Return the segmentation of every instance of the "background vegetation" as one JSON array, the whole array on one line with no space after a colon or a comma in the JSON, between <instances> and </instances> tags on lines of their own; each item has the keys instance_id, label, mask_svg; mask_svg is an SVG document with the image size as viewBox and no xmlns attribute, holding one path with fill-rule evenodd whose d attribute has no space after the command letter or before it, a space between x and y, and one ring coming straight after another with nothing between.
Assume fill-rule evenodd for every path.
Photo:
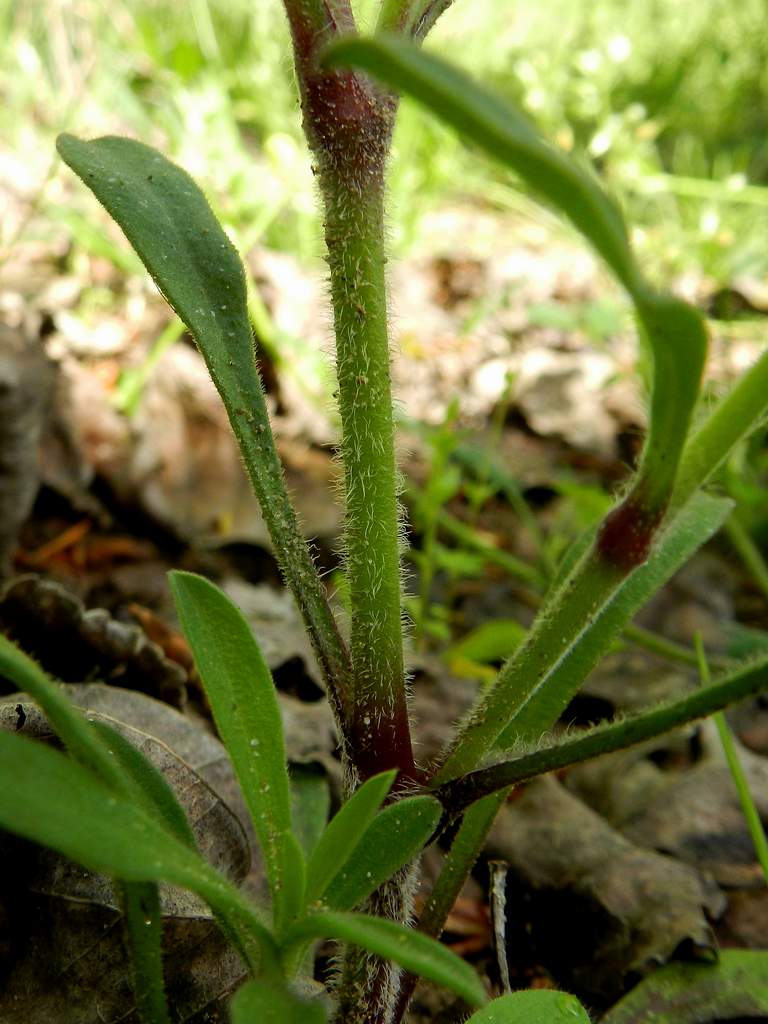
<instances>
[{"instance_id":1,"label":"background vegetation","mask_svg":"<svg viewBox=\"0 0 768 1024\"><path fill-rule=\"evenodd\" d=\"M542 0L535 5L459 0L441 21L429 43L507 97L518 100L558 142L592 159L627 205L648 265L660 275L697 265L717 283L764 272L768 263L768 44L762 0L688 2L653 0L643 3ZM69 0L0 0L0 138L6 160L22 169L30 191L57 171L52 140L62 128L87 137L120 131L155 144L204 181L242 249L258 242L314 259L319 248L312 176L301 139L285 21L280 3L263 0ZM437 122L406 101L398 128L391 182L396 215L390 231L396 255L413 247L422 213L452 198L468 198L537 217L505 174L471 154ZM91 198L49 186L40 201L49 224L51 215L84 246L112 250L106 238L84 223L83 210L94 208ZM6 224L2 241L8 246L17 225ZM362 21L370 2L360 0Z\"/></svg>"}]
</instances>

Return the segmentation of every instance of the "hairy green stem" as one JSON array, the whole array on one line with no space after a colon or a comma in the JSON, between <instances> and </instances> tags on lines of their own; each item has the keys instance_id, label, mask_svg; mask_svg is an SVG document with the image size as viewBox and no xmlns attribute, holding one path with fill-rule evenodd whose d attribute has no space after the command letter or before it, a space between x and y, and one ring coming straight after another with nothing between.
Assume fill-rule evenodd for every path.
<instances>
[{"instance_id":1,"label":"hairy green stem","mask_svg":"<svg viewBox=\"0 0 768 1024\"><path fill-rule=\"evenodd\" d=\"M339 403L343 431L342 446L346 497L345 554L352 609L351 652L354 676L353 731L362 751L370 751L371 770L380 771L394 766L412 773L404 684L399 526L387 321L381 180L369 180L359 194L349 188L349 179L334 168L321 173L326 213L326 238L336 332Z\"/></svg>"},{"instance_id":2,"label":"hairy green stem","mask_svg":"<svg viewBox=\"0 0 768 1024\"><path fill-rule=\"evenodd\" d=\"M306 135L313 154L324 207L324 225L336 343L339 409L341 417L345 499L344 553L352 606L351 650L353 685L344 706L346 730L351 739L356 769L363 778L393 766L410 778L414 772L406 699L402 633L400 547L386 293L384 227L384 176L396 106L393 97L352 71L325 71L317 65L317 32L307 34L299 15L308 1L285 0L293 35ZM324 38L355 30L340 0L329 10Z\"/></svg>"},{"instance_id":3,"label":"hairy green stem","mask_svg":"<svg viewBox=\"0 0 768 1024\"><path fill-rule=\"evenodd\" d=\"M319 4L312 0L285 0L293 39L305 133L312 152L323 205L329 281L334 321L345 496L344 552L352 609L351 633L352 687L345 695L343 714L355 771L361 780L388 768L397 768L404 779L415 777L405 685L399 528L385 272L384 181L396 106L394 97L373 86L365 77L349 71L326 71L316 63L320 46L339 34L354 32L354 19L342 0L327 5L325 24L319 33L315 21ZM358 949L347 950L338 987L337 1024L383 1024L390 1017L399 971L390 964ZM409 913L409 887L396 877L374 894L379 914L404 923Z\"/></svg>"}]
</instances>

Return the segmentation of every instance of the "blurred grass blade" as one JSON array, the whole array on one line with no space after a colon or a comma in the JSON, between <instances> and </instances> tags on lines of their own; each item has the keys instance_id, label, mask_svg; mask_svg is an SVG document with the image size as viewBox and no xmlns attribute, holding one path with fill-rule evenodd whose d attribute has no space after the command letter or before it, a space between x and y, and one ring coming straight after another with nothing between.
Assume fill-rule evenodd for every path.
<instances>
[{"instance_id":1,"label":"blurred grass blade","mask_svg":"<svg viewBox=\"0 0 768 1024\"><path fill-rule=\"evenodd\" d=\"M229 753L260 842L272 894L276 925L281 928L289 919L288 906L296 907L298 900L289 882L297 882L297 869L289 871L288 860L296 868L296 850L287 848L292 839L290 793L281 716L273 680L249 625L233 602L208 580L190 573L173 571L169 578L180 621L191 648L210 703L217 729Z\"/></svg>"},{"instance_id":2,"label":"blurred grass blade","mask_svg":"<svg viewBox=\"0 0 768 1024\"><path fill-rule=\"evenodd\" d=\"M238 254L214 216L201 190L187 173L152 148L130 139L106 137L87 142L64 134L56 142L63 160L76 172L120 226L169 303L194 335L227 411L283 572L305 619L331 689L345 683L348 659L318 574L301 532L284 482L282 468L274 442L256 362L248 312L244 270Z\"/></svg>"},{"instance_id":3,"label":"blurred grass blade","mask_svg":"<svg viewBox=\"0 0 768 1024\"><path fill-rule=\"evenodd\" d=\"M0 827L56 850L89 869L129 882L167 882L195 891L245 939L254 967L258 960L257 946L267 967L277 959L271 937L252 909L236 889L190 849L169 834L152 816L109 788L85 768L59 752L11 733L0 732Z\"/></svg>"},{"instance_id":4,"label":"blurred grass blade","mask_svg":"<svg viewBox=\"0 0 768 1024\"><path fill-rule=\"evenodd\" d=\"M327 1016L322 1004L317 1000L311 1002L296 995L283 986L257 981L249 981L239 989L230 1004L231 1024L326 1024Z\"/></svg>"},{"instance_id":5,"label":"blurred grass blade","mask_svg":"<svg viewBox=\"0 0 768 1024\"><path fill-rule=\"evenodd\" d=\"M761 819L752 796L747 778L739 756L736 743L724 713L720 711L712 716L714 721L728 766L736 788L743 815L753 844L757 860L761 867L766 884L768 884L768 843ZM700 679L703 691L711 690L711 675L701 635L698 631L695 637L695 643L699 666Z\"/></svg>"},{"instance_id":6,"label":"blurred grass blade","mask_svg":"<svg viewBox=\"0 0 768 1024\"><path fill-rule=\"evenodd\" d=\"M286 943L309 938L332 938L361 947L401 966L412 973L442 985L457 994L472 1006L482 1006L487 1000L484 989L473 968L441 944L417 932L380 918L360 914L328 912L310 915L298 923L286 937Z\"/></svg>"},{"instance_id":7,"label":"blurred grass blade","mask_svg":"<svg viewBox=\"0 0 768 1024\"><path fill-rule=\"evenodd\" d=\"M506 660L524 640L528 630L517 620L507 619L497 619L480 625L471 630L444 652L443 657L449 664L457 660L479 663L485 665Z\"/></svg>"},{"instance_id":8,"label":"blurred grass blade","mask_svg":"<svg viewBox=\"0 0 768 1024\"><path fill-rule=\"evenodd\" d=\"M308 903L323 896L325 890L340 868L344 866L376 814L396 777L396 769L378 774L367 780L343 805L324 830L314 851L307 864L307 882L306 899Z\"/></svg>"},{"instance_id":9,"label":"blurred grass blade","mask_svg":"<svg viewBox=\"0 0 768 1024\"><path fill-rule=\"evenodd\" d=\"M334 909L348 910L357 906L381 884L393 876L398 869L412 861L421 851L435 830L441 814L441 805L433 797L417 796L399 800L380 811L373 819L352 852L323 893L323 902Z\"/></svg>"},{"instance_id":10,"label":"blurred grass blade","mask_svg":"<svg viewBox=\"0 0 768 1024\"><path fill-rule=\"evenodd\" d=\"M509 993L493 1000L485 1007L471 1016L465 1024L590 1024L590 1017L577 998L569 994L553 990L541 989Z\"/></svg>"},{"instance_id":11,"label":"blurred grass blade","mask_svg":"<svg viewBox=\"0 0 768 1024\"><path fill-rule=\"evenodd\" d=\"M144 1024L170 1024L164 986L162 951L162 920L158 884L151 882L119 884L121 906L131 947L134 990L139 1019Z\"/></svg>"},{"instance_id":12,"label":"blurred grass blade","mask_svg":"<svg viewBox=\"0 0 768 1024\"><path fill-rule=\"evenodd\" d=\"M331 67L352 66L371 73L388 85L419 100L464 137L516 171L540 194L566 215L602 256L630 293L635 293L641 285L640 275L629 247L626 228L620 211L592 175L564 152L551 145L521 113L484 90L463 72L405 39L383 34L369 39L350 37L332 43L325 52L324 63Z\"/></svg>"}]
</instances>

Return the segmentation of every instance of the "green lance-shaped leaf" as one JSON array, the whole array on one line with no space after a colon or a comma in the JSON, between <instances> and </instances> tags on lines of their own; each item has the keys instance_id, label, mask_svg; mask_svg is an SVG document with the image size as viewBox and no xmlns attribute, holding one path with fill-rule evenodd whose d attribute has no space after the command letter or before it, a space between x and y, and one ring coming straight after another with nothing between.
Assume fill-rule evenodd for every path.
<instances>
[{"instance_id":1,"label":"green lance-shaped leaf","mask_svg":"<svg viewBox=\"0 0 768 1024\"><path fill-rule=\"evenodd\" d=\"M557 662L553 659L552 671L547 670L546 685L537 686L535 698L522 705L496 744L499 749L510 749L521 736L529 739L549 729L565 709L588 674L608 651L623 629L659 589L720 529L732 510L731 500L699 493L672 518L662 532L647 561L619 585L601 608L589 607L589 618L571 637L567 650Z\"/></svg>"},{"instance_id":2,"label":"green lance-shaped leaf","mask_svg":"<svg viewBox=\"0 0 768 1024\"><path fill-rule=\"evenodd\" d=\"M768 412L768 349L741 376L726 394L722 397L708 416L692 432L684 450L672 498L672 506L677 507L685 503L698 487L707 482L737 444L764 423Z\"/></svg>"},{"instance_id":3,"label":"green lance-shaped leaf","mask_svg":"<svg viewBox=\"0 0 768 1024\"><path fill-rule=\"evenodd\" d=\"M245 275L239 256L212 212L201 190L187 173L150 147L126 138L106 137L86 142L64 134L56 142L62 158L77 173L120 226L165 297L195 337L226 408L283 572L302 612L332 692L344 689L348 674L348 658L307 545L302 536L285 484L271 429L255 357L247 307Z\"/></svg>"},{"instance_id":4,"label":"green lance-shaped leaf","mask_svg":"<svg viewBox=\"0 0 768 1024\"><path fill-rule=\"evenodd\" d=\"M486 1003L485 991L474 970L467 964L444 946L422 934L381 918L360 914L332 912L328 911L310 915L296 924L286 937L286 942L300 942L312 938L331 938L355 945L396 963L412 973L442 985L460 996L470 1005L480 1006Z\"/></svg>"},{"instance_id":5,"label":"green lance-shaped leaf","mask_svg":"<svg viewBox=\"0 0 768 1024\"><path fill-rule=\"evenodd\" d=\"M587 674L597 664L632 617L690 556L717 531L732 510L730 501L701 494L680 510L662 533L647 562L630 575L606 572L604 565L593 557L581 572L578 567L549 600L543 614L539 615L528 637L502 669L494 686L481 697L460 739L434 781L440 784L474 769L493 745L498 749L511 749L519 742L533 741L551 727L576 693Z\"/></svg>"},{"instance_id":6,"label":"green lance-shaped leaf","mask_svg":"<svg viewBox=\"0 0 768 1024\"><path fill-rule=\"evenodd\" d=\"M195 891L245 939L243 947L249 951L250 965L255 967L261 958L263 969L276 969L277 957L272 937L239 892L187 846L178 841L156 819L97 779L90 771L59 752L11 733L0 732L0 827L58 851L87 868L129 882L169 882Z\"/></svg>"},{"instance_id":7,"label":"green lance-shaped leaf","mask_svg":"<svg viewBox=\"0 0 768 1024\"><path fill-rule=\"evenodd\" d=\"M379 774L366 781L342 806L323 832L315 849L307 864L307 876L306 899L308 903L323 896L328 885L341 868L346 864L372 821L396 777L396 769Z\"/></svg>"},{"instance_id":8,"label":"green lance-shaped leaf","mask_svg":"<svg viewBox=\"0 0 768 1024\"><path fill-rule=\"evenodd\" d=\"M65 695L62 687L51 680L39 666L4 637L0 637L0 671L34 698L75 759L92 770L111 789L130 798L146 812L169 828L179 840L194 849L194 840L186 815L160 772L114 729L102 722L89 722ZM134 988L141 1019L149 1024L161 1024L168 1019L164 991L161 946L162 925L157 884L153 882L124 882L121 887L126 926L131 947L135 983Z\"/></svg>"},{"instance_id":9,"label":"green lance-shaped leaf","mask_svg":"<svg viewBox=\"0 0 768 1024\"><path fill-rule=\"evenodd\" d=\"M231 1024L325 1024L327 1016L322 1004L318 1000L310 1001L295 994L282 984L251 981L242 986L237 992L230 1004Z\"/></svg>"},{"instance_id":10,"label":"green lance-shaped leaf","mask_svg":"<svg viewBox=\"0 0 768 1024\"><path fill-rule=\"evenodd\" d=\"M566 768L574 764L646 741L678 727L720 711L724 708L768 689L768 654L754 661L738 667L716 678L714 682L692 692L589 730L581 730L548 746L542 746L513 758L467 774L439 788L435 793L451 817L460 813L470 804L490 794L546 773Z\"/></svg>"},{"instance_id":11,"label":"green lance-shaped leaf","mask_svg":"<svg viewBox=\"0 0 768 1024\"><path fill-rule=\"evenodd\" d=\"M722 952L716 964L673 963L653 972L601 1018L601 1024L644 1024L651 1021L655 1024L708 1024L712 1021L764 1020L768 1015L768 953L761 951L727 950Z\"/></svg>"},{"instance_id":12,"label":"green lance-shaped leaf","mask_svg":"<svg viewBox=\"0 0 768 1024\"><path fill-rule=\"evenodd\" d=\"M372 820L349 857L322 894L323 902L334 909L347 910L357 906L380 885L418 855L434 832L440 817L441 809L440 803L430 796L417 796L401 799L385 808Z\"/></svg>"},{"instance_id":13,"label":"green lance-shaped leaf","mask_svg":"<svg viewBox=\"0 0 768 1024\"><path fill-rule=\"evenodd\" d=\"M51 726L75 759L95 772L106 784L134 800L148 813L158 818L182 841L194 849L194 838L185 814L175 795L160 772L131 744L105 722L89 720L69 699L63 686L53 681L37 663L5 637L0 636L0 673L28 693L43 710Z\"/></svg>"},{"instance_id":14,"label":"green lance-shaped leaf","mask_svg":"<svg viewBox=\"0 0 768 1024\"><path fill-rule=\"evenodd\" d=\"M180 620L209 700L218 731L229 753L260 841L272 894L277 927L285 925L303 896L294 890L298 875L297 860L301 852L292 835L289 783L280 710L272 677L248 623L233 602L208 580L190 573L171 572L170 583Z\"/></svg>"},{"instance_id":15,"label":"green lance-shaped leaf","mask_svg":"<svg viewBox=\"0 0 768 1024\"><path fill-rule=\"evenodd\" d=\"M493 1000L486 1006L470 1017L466 1024L590 1024L590 1017L577 998L569 994L552 990L527 990L507 994Z\"/></svg>"}]
</instances>

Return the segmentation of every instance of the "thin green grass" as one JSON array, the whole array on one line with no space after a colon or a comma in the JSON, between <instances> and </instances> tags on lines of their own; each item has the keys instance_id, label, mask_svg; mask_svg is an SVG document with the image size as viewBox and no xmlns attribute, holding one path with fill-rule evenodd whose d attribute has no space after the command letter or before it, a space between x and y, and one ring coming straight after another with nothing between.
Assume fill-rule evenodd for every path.
<instances>
[{"instance_id":1,"label":"thin green grass","mask_svg":"<svg viewBox=\"0 0 768 1024\"><path fill-rule=\"evenodd\" d=\"M723 712L716 712L713 717L724 754L736 788L744 817L755 851L756 856L768 885L768 841L758 812L754 802L744 770L739 758L735 740ZM695 637L695 644L698 660L700 678L702 685L709 686L711 682L708 662L701 635L697 633Z\"/></svg>"}]
</instances>

